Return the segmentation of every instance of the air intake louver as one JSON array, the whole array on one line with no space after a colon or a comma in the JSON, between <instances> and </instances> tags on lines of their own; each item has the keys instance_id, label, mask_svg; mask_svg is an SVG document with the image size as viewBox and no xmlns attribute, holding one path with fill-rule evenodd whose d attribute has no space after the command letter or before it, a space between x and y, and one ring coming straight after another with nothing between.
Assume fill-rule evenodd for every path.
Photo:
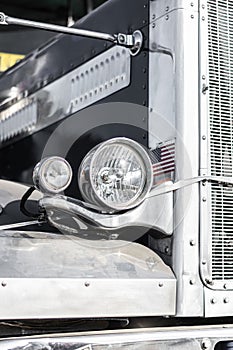
<instances>
[{"instance_id":1,"label":"air intake louver","mask_svg":"<svg viewBox=\"0 0 233 350\"><path fill-rule=\"evenodd\" d=\"M233 150L233 49L233 0L208 0L208 54L209 76L209 125L210 135L209 162L211 171L211 175L216 176L233 177L233 166L232 162ZM233 279L233 188L217 184L211 184L211 191L212 239L212 277L213 281L221 281Z\"/></svg>"},{"instance_id":2,"label":"air intake louver","mask_svg":"<svg viewBox=\"0 0 233 350\"><path fill-rule=\"evenodd\" d=\"M37 122L37 104L34 100L26 99L16 103L7 109L0 113L0 142L4 142L20 134L30 132L35 126Z\"/></svg>"}]
</instances>

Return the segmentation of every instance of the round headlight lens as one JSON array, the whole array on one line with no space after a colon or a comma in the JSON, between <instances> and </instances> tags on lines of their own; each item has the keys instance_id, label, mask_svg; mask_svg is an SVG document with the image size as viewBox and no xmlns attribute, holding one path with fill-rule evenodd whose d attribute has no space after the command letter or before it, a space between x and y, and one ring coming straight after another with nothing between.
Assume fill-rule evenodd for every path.
<instances>
[{"instance_id":1,"label":"round headlight lens","mask_svg":"<svg viewBox=\"0 0 233 350\"><path fill-rule=\"evenodd\" d=\"M86 201L99 205L104 209L119 210L128 209L134 207L143 201L148 192L151 188L152 180L152 165L149 157L144 148L137 143L127 138L116 138L107 141L99 145L89 152L82 162L79 172L79 184L81 192Z\"/></svg>"},{"instance_id":2,"label":"round headlight lens","mask_svg":"<svg viewBox=\"0 0 233 350\"><path fill-rule=\"evenodd\" d=\"M59 193L65 190L69 185L71 181L72 177L72 170L68 162L64 158L58 157L50 157L44 159L36 165L33 174L33 180L35 185L39 190L43 192L54 193L54 194Z\"/></svg>"}]
</instances>

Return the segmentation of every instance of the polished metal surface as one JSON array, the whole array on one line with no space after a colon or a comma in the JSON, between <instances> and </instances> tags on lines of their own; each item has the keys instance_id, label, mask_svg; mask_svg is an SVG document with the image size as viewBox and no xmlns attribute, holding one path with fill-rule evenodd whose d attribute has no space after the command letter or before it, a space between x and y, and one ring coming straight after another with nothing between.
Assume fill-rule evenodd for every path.
<instances>
[{"instance_id":1,"label":"polished metal surface","mask_svg":"<svg viewBox=\"0 0 233 350\"><path fill-rule=\"evenodd\" d=\"M130 55L129 50L119 47L114 47L81 66L65 78L61 78L59 82L55 82L54 85L55 89L64 89L63 84L68 87L70 94L71 92L70 98L68 109L73 113L96 102L125 87L130 83Z\"/></svg>"},{"instance_id":2,"label":"polished metal surface","mask_svg":"<svg viewBox=\"0 0 233 350\"><path fill-rule=\"evenodd\" d=\"M143 42L143 37L141 31L137 30L132 34L125 34L121 33L113 35L106 33L99 32L95 31L80 29L51 24L38 22L34 21L21 19L8 16L1 12L0 15L0 24L6 25L10 24L23 26L46 30L56 32L67 34L75 35L97 39L109 41L118 45L124 46L131 49L132 56L138 54L141 49Z\"/></svg>"},{"instance_id":3,"label":"polished metal surface","mask_svg":"<svg viewBox=\"0 0 233 350\"><path fill-rule=\"evenodd\" d=\"M25 99L16 103L12 106L5 110L0 113L0 142L6 141L20 134L33 131L36 126L37 122L37 101L35 101L31 98L25 98ZM17 92L12 91L13 94L17 94Z\"/></svg>"},{"instance_id":4,"label":"polished metal surface","mask_svg":"<svg viewBox=\"0 0 233 350\"><path fill-rule=\"evenodd\" d=\"M27 226L35 225L39 225L41 222L38 220L30 220L32 221L28 221L16 223L10 224L0 225L0 231L5 230L12 230L21 228L21 229Z\"/></svg>"},{"instance_id":5,"label":"polished metal surface","mask_svg":"<svg viewBox=\"0 0 233 350\"><path fill-rule=\"evenodd\" d=\"M18 130L16 122L20 118L28 124L22 125L31 127L24 128L19 136L20 137L34 133L64 118L69 115L78 111L126 87L130 84L131 65L131 57L129 49L116 46L101 54L74 70L31 95L30 98L26 97L19 102L4 110L0 114L1 126L7 126L7 130L0 128L3 140L7 138L13 137ZM14 98L22 98L15 90L14 92ZM25 115L23 114L26 110L31 113Z\"/></svg>"},{"instance_id":6,"label":"polished metal surface","mask_svg":"<svg viewBox=\"0 0 233 350\"><path fill-rule=\"evenodd\" d=\"M84 200L99 207L99 210L103 209L108 212L132 209L142 203L150 191L152 186L152 163L150 158L146 149L136 142L131 139L122 137L113 138L99 144L90 151L85 157L80 165L78 177L79 188Z\"/></svg>"},{"instance_id":7,"label":"polished metal surface","mask_svg":"<svg viewBox=\"0 0 233 350\"><path fill-rule=\"evenodd\" d=\"M206 73L202 73L201 92L207 104L206 108L207 128L207 139L205 143L207 158L206 166L208 174L218 177L225 176L232 177L233 172L232 155L232 141L233 137L232 120L232 62L231 51L233 47L232 25L233 11L233 0L228 2L207 0L206 3L207 9L205 14L206 22L205 34L207 38L202 44L203 55L207 56L206 63L207 69ZM233 214L232 187L226 185L214 183L210 185L206 190L206 199L207 197L206 210L202 213L209 216L203 229L207 231L202 242L203 246L209 246L208 252L203 253L203 257L207 262L207 266L202 269L202 273L209 288L224 290L224 284L227 282L228 288L233 288L232 258L233 254L232 240L233 236L232 222Z\"/></svg>"},{"instance_id":8,"label":"polished metal surface","mask_svg":"<svg viewBox=\"0 0 233 350\"><path fill-rule=\"evenodd\" d=\"M150 113L149 118L149 145L153 150L159 143L175 139L175 183L182 181L199 177L199 124L198 93L199 89L198 72L199 59L198 54L199 25L198 18L198 1L184 1L172 0L166 1L159 0L150 2L150 46L149 61L150 65L149 98ZM171 254L172 266L177 278L177 316L203 316L204 312L203 299L203 285L199 275L199 182L191 186L181 187L174 192L174 218L173 243Z\"/></svg>"},{"instance_id":9,"label":"polished metal surface","mask_svg":"<svg viewBox=\"0 0 233 350\"><path fill-rule=\"evenodd\" d=\"M229 342L229 350L232 343L232 334L233 330L231 325L221 325L211 326L156 328L146 329L123 330L95 332L91 332L79 334L59 335L50 335L41 337L37 336L31 337L4 339L0 340L0 345L2 350L25 350L44 349L54 350L58 348L64 350L79 350L125 349L136 350L134 349L145 350L169 350L172 348L179 350L214 350L218 342L222 341Z\"/></svg>"},{"instance_id":10,"label":"polished metal surface","mask_svg":"<svg viewBox=\"0 0 233 350\"><path fill-rule=\"evenodd\" d=\"M116 37L112 35L93 31L85 30L74 28L67 27L56 25L45 23L38 22L34 21L21 19L8 16L1 12L0 15L0 24L8 25L9 24L19 25L23 26L32 27L39 29L42 29L56 32L70 34L83 36L93 38L105 40L113 42L116 42Z\"/></svg>"},{"instance_id":11,"label":"polished metal surface","mask_svg":"<svg viewBox=\"0 0 233 350\"><path fill-rule=\"evenodd\" d=\"M162 262L161 258L149 249L138 244L122 241L104 240L100 241L81 239L71 235L60 235L42 232L32 232L2 231L0 235L0 295L1 319L26 319L39 318L98 317L107 317L163 315L175 315L176 281L171 269ZM151 302L159 299L159 303Z\"/></svg>"},{"instance_id":12,"label":"polished metal surface","mask_svg":"<svg viewBox=\"0 0 233 350\"><path fill-rule=\"evenodd\" d=\"M62 220L59 219L63 217L62 212L71 215L69 216L79 218L85 222L86 218L92 225L103 229L116 230L127 227L143 227L148 229L153 228L165 234L170 235L173 231L173 195L168 183L157 187L151 192L150 197L146 198L142 204L135 208L124 213L112 214L102 214L88 208L85 203L69 198L63 196L51 197L45 197L40 200L40 206L45 209L49 219L52 224L59 228L59 224L64 228L64 224ZM153 196L152 193L157 193L154 191L158 191L162 192L163 196ZM77 232L79 232L79 226L77 222ZM67 227L67 231L69 231L69 227ZM167 190L166 194L163 193Z\"/></svg>"},{"instance_id":13,"label":"polished metal surface","mask_svg":"<svg viewBox=\"0 0 233 350\"><path fill-rule=\"evenodd\" d=\"M12 202L21 200L22 197L29 188L28 186L13 182L12 181L0 180L0 205L2 209ZM42 193L38 191L34 191L34 192L30 198L34 200L38 200L42 197Z\"/></svg>"},{"instance_id":14,"label":"polished metal surface","mask_svg":"<svg viewBox=\"0 0 233 350\"><path fill-rule=\"evenodd\" d=\"M233 41L232 31L233 1L227 2L207 0L201 2L200 11L200 94L201 158L201 174L219 178L223 176L232 177L232 111L232 82L231 56L230 52ZM205 317L226 316L232 315L233 292L232 255L233 251L232 246L232 221L233 215L232 186L215 182L201 187L201 225L200 270L203 282L207 286L204 290L205 302Z\"/></svg>"},{"instance_id":15,"label":"polished metal surface","mask_svg":"<svg viewBox=\"0 0 233 350\"><path fill-rule=\"evenodd\" d=\"M40 206L45 209L49 220L54 226L59 227L56 223L55 217L59 220L59 211L79 218L85 222L86 218L94 226L99 228L112 230L127 227L143 227L152 228L169 235L173 233L173 227L172 223L173 219L173 192L177 191L186 187L192 186L198 183L215 182L217 181L233 185L233 178L197 177L196 178L181 180L174 183L167 181L160 185L153 188L147 196L143 203L139 205L135 208L122 213L99 213L100 209L97 204L95 205L90 204L64 196L48 197L45 195L40 201ZM69 227L67 227L67 231L69 231Z\"/></svg>"}]
</instances>

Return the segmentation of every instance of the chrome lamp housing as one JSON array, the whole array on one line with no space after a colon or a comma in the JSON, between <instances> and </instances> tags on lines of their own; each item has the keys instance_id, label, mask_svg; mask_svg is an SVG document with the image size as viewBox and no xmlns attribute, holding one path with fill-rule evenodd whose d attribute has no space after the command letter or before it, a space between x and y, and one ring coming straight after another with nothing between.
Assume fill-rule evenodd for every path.
<instances>
[{"instance_id":1,"label":"chrome lamp housing","mask_svg":"<svg viewBox=\"0 0 233 350\"><path fill-rule=\"evenodd\" d=\"M120 137L111 139L96 146L89 152L83 160L79 169L78 178L79 188L84 199L89 203L97 205L103 210L108 212L125 210L133 208L139 205L146 197L152 186L152 164L148 154L144 148L136 142L127 138Z\"/></svg>"}]
</instances>

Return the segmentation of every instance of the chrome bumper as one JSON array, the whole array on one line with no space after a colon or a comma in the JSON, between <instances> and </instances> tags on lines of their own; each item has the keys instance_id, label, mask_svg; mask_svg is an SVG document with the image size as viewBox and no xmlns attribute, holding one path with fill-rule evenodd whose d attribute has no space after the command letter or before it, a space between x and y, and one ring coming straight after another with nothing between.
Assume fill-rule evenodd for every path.
<instances>
[{"instance_id":1,"label":"chrome bumper","mask_svg":"<svg viewBox=\"0 0 233 350\"><path fill-rule=\"evenodd\" d=\"M229 350L233 349L233 342L230 341L233 339L233 327L228 325L218 325L216 326L206 326L186 327L139 329L124 331L112 331L94 332L78 334L73 334L65 336L52 335L40 337L14 338L15 339L0 340L0 346L1 350L40 350L44 349L53 350L57 349L64 350L105 350L109 349L113 350L118 349L137 350L168 350L172 349L179 350L198 350L203 349L210 350L215 349L216 343L223 342L221 349L225 350Z\"/></svg>"}]
</instances>

